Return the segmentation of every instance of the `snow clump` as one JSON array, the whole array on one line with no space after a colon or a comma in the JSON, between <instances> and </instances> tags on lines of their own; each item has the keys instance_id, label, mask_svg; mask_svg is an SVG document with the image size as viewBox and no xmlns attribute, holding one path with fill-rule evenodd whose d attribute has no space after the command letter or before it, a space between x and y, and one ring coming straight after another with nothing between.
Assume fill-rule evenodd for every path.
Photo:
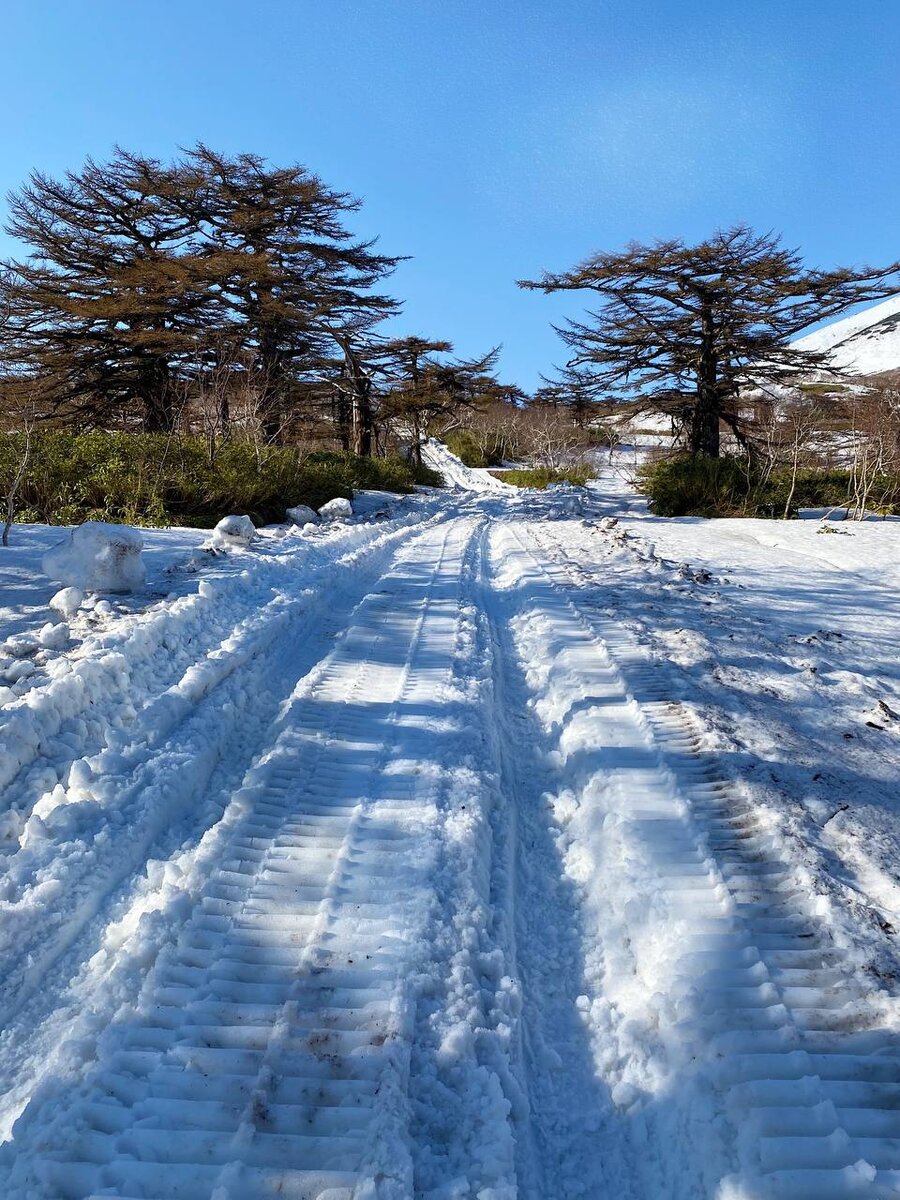
<instances>
[{"instance_id":1,"label":"snow clump","mask_svg":"<svg viewBox=\"0 0 900 1200\"><path fill-rule=\"evenodd\" d=\"M143 537L139 530L125 525L88 521L73 529L64 541L51 548L42 558L42 569L47 576L72 588L84 591L124 593L142 590L146 578L142 559Z\"/></svg>"},{"instance_id":2,"label":"snow clump","mask_svg":"<svg viewBox=\"0 0 900 1200\"><path fill-rule=\"evenodd\" d=\"M352 516L352 507L350 501L343 497L336 497L320 507L318 511L320 517L326 521L336 521L346 519Z\"/></svg>"},{"instance_id":3,"label":"snow clump","mask_svg":"<svg viewBox=\"0 0 900 1200\"><path fill-rule=\"evenodd\" d=\"M46 649L61 649L69 643L69 628L65 622L56 623L48 622L40 630L37 635L40 646Z\"/></svg>"},{"instance_id":4,"label":"snow clump","mask_svg":"<svg viewBox=\"0 0 900 1200\"><path fill-rule=\"evenodd\" d=\"M214 528L212 538L212 546L217 549L240 548L247 548L255 536L256 530L249 516L245 515L230 515L221 519Z\"/></svg>"},{"instance_id":5,"label":"snow clump","mask_svg":"<svg viewBox=\"0 0 900 1200\"><path fill-rule=\"evenodd\" d=\"M305 505L299 505L286 509L286 515L289 521L295 525L301 527L310 523L314 524L319 521L319 517L315 511L310 507Z\"/></svg>"},{"instance_id":6,"label":"snow clump","mask_svg":"<svg viewBox=\"0 0 900 1200\"><path fill-rule=\"evenodd\" d=\"M49 602L50 609L58 613L66 620L71 619L79 609L84 600L84 593L76 587L65 587L53 595Z\"/></svg>"}]
</instances>

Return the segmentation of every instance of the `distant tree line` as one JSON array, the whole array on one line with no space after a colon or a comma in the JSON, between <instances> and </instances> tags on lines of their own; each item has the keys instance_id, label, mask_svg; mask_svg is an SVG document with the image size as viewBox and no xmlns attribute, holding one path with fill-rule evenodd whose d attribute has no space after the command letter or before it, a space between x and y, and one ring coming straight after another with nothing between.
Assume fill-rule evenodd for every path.
<instances>
[{"instance_id":1,"label":"distant tree line","mask_svg":"<svg viewBox=\"0 0 900 1200\"><path fill-rule=\"evenodd\" d=\"M7 229L25 248L21 256L0 265L0 417L18 427L50 418L82 427L204 433L212 443L242 432L265 444L334 445L364 458L401 444L417 459L424 437L465 427L473 456L538 455L552 467L590 445L607 444L609 407L624 400L670 416L690 454L718 456L723 428L746 455L768 454L787 437L797 462L796 412L785 422L783 398L833 373L827 355L799 350L792 340L812 324L900 290L900 262L881 268L811 270L775 236L737 225L693 246L675 238L594 255L570 270L520 282L525 289L586 292L596 306L559 329L568 361L531 396L497 378L498 348L471 359L455 357L450 340L395 334L401 304L384 289L400 259L353 235L348 224L361 202L298 165L277 168L255 154L223 155L200 143L170 163L118 149L107 162L90 161L58 180L38 171L10 197ZM779 421L756 421L763 397Z\"/></svg>"}]
</instances>

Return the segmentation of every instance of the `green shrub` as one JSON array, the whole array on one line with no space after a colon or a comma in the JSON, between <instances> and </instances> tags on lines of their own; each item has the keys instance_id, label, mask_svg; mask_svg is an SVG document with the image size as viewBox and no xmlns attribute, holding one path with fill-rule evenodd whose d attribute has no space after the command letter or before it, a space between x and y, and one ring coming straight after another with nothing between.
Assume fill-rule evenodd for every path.
<instances>
[{"instance_id":1,"label":"green shrub","mask_svg":"<svg viewBox=\"0 0 900 1200\"><path fill-rule=\"evenodd\" d=\"M648 497L651 510L659 516L701 516L708 517L741 516L782 517L790 498L790 515L802 508L838 508L847 506L852 500L852 478L850 470L828 469L802 469L797 472L792 491L792 470L780 467L764 479L743 461L725 457L711 458L684 454L647 465L639 473L639 489ZM870 492L870 504L890 513L900 507L900 479L879 475Z\"/></svg>"},{"instance_id":2,"label":"green shrub","mask_svg":"<svg viewBox=\"0 0 900 1200\"><path fill-rule=\"evenodd\" d=\"M553 484L568 483L577 486L584 486L594 475L587 466L578 465L563 469L556 469L545 467L537 467L490 472L493 476L517 487L544 489Z\"/></svg>"},{"instance_id":3,"label":"green shrub","mask_svg":"<svg viewBox=\"0 0 900 1200\"><path fill-rule=\"evenodd\" d=\"M16 520L69 525L89 519L119 521L141 525L183 525L208 527L229 512L248 513L257 525L282 520L286 507L304 503L315 509L336 496L352 497L354 489L371 488L396 492L411 492L417 483L441 484L434 473L397 459L359 459L345 453L319 453L305 456L291 447L259 447L240 441L222 442L212 457L204 439L98 431L80 435L46 430L33 434L29 466L19 490ZM23 435L0 435L0 493L8 489L21 459Z\"/></svg>"},{"instance_id":4,"label":"green shrub","mask_svg":"<svg viewBox=\"0 0 900 1200\"><path fill-rule=\"evenodd\" d=\"M845 507L852 503L853 491L852 473L848 470L831 469L823 470L805 469L798 471L791 503L791 513L803 508L836 508ZM789 469L781 469L772 473L760 502L760 511L765 510L776 516L783 515L791 488L791 473ZM869 495L869 505L873 508L883 508L887 512L896 512L900 498L900 479L880 474L873 479Z\"/></svg>"},{"instance_id":5,"label":"green shrub","mask_svg":"<svg viewBox=\"0 0 900 1200\"><path fill-rule=\"evenodd\" d=\"M471 430L458 429L446 435L445 442L449 449L467 466L473 468L483 468L502 464L508 456L506 441L499 433L479 440Z\"/></svg>"},{"instance_id":6,"label":"green shrub","mask_svg":"<svg viewBox=\"0 0 900 1200\"><path fill-rule=\"evenodd\" d=\"M745 465L735 459L685 455L679 455L644 466L638 474L638 489L648 497L651 510L659 516L712 516L735 515L742 512L752 486L752 480L748 480Z\"/></svg>"}]
</instances>

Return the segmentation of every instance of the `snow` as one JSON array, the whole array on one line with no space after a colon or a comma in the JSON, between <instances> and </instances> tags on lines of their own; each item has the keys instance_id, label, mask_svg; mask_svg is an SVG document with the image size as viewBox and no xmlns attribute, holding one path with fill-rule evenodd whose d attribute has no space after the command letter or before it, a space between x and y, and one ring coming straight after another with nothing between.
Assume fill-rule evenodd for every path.
<instances>
[{"instance_id":1,"label":"snow","mask_svg":"<svg viewBox=\"0 0 900 1200\"><path fill-rule=\"evenodd\" d=\"M51 609L57 612L67 620L74 616L84 601L84 594L81 589L74 587L66 587L57 592L50 598L48 605Z\"/></svg>"},{"instance_id":2,"label":"snow","mask_svg":"<svg viewBox=\"0 0 900 1200\"><path fill-rule=\"evenodd\" d=\"M592 488L523 492L466 467L433 441L424 450L452 487L402 498L363 494L348 519L261 531L240 555L204 553L204 531L145 531L146 592L58 603L34 565L58 531L19 527L1 564L0 947L0 1195L16 1200L103 1197L222 1200L284 1196L504 1200L614 1196L629 1200L789 1200L897 1196L900 1158L898 1006L900 671L897 666L900 523L822 523L655 519L630 487L628 455L608 454Z\"/></svg>"},{"instance_id":3,"label":"snow","mask_svg":"<svg viewBox=\"0 0 900 1200\"><path fill-rule=\"evenodd\" d=\"M345 520L352 516L352 506L350 501L343 497L337 497L323 504L319 509L318 514L323 521L334 521Z\"/></svg>"},{"instance_id":4,"label":"snow","mask_svg":"<svg viewBox=\"0 0 900 1200\"><path fill-rule=\"evenodd\" d=\"M42 572L53 580L83 591L123 593L141 591L145 581L145 570L142 558L143 539L140 531L125 525L88 521L74 528L62 541L46 552L41 563Z\"/></svg>"},{"instance_id":5,"label":"snow","mask_svg":"<svg viewBox=\"0 0 900 1200\"><path fill-rule=\"evenodd\" d=\"M247 548L256 536L256 529L250 517L245 515L230 515L221 519L214 528L211 540L212 546L217 549Z\"/></svg>"},{"instance_id":6,"label":"snow","mask_svg":"<svg viewBox=\"0 0 900 1200\"><path fill-rule=\"evenodd\" d=\"M316 524L319 520L318 514L311 507L304 505L299 505L286 510L286 514L288 521L297 526L302 527L307 524Z\"/></svg>"},{"instance_id":7,"label":"snow","mask_svg":"<svg viewBox=\"0 0 900 1200\"><path fill-rule=\"evenodd\" d=\"M490 492L508 494L517 490L511 485L507 484L490 474L488 470L468 467L442 443L433 438L426 441L422 448L422 457L424 464L439 473L448 487L466 492Z\"/></svg>"},{"instance_id":8,"label":"snow","mask_svg":"<svg viewBox=\"0 0 900 1200\"><path fill-rule=\"evenodd\" d=\"M873 374L900 369L900 294L850 316L832 322L818 330L795 340L794 345L799 349L810 351L832 351L831 363L837 368L863 375Z\"/></svg>"}]
</instances>

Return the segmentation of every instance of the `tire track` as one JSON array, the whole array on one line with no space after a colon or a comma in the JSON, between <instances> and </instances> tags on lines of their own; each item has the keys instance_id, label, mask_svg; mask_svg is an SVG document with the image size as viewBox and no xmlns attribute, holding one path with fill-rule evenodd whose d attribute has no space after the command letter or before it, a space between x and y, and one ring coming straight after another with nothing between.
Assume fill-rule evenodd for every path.
<instances>
[{"instance_id":1,"label":"tire track","mask_svg":"<svg viewBox=\"0 0 900 1200\"><path fill-rule=\"evenodd\" d=\"M670 701L660 667L615 623L579 609L570 570L544 533L528 526L523 537L510 526L507 567L528 579L526 611L517 624L520 652L528 654L540 711L576 792L575 810L563 816L571 863L580 850L592 853L592 872L605 875L604 887L582 871L580 881L597 936L585 959L593 993L586 1005L624 1137L641 1128L651 1136L640 1170L645 1194L683 1194L691 1179L701 1195L808 1200L895 1196L900 1185L900 1047L868 986L843 965L841 951L771 836L735 785L720 776L713 756L704 755L702 733L682 707ZM675 1130L688 1146L701 1134L706 1163L671 1153ZM704 1108L709 1128L700 1130Z\"/></svg>"},{"instance_id":2,"label":"tire track","mask_svg":"<svg viewBox=\"0 0 900 1200\"><path fill-rule=\"evenodd\" d=\"M416 939L427 913L440 745L422 724L421 704L448 675L457 627L460 564L473 522L451 521L418 539L414 555L385 575L380 589L365 600L338 646L299 686L280 723L280 732L231 803L244 814L176 945L159 958L136 1011L125 1013L100 1039L96 1061L74 1092L47 1085L16 1127L9 1193L79 1198L95 1194L198 1200L246 1200L266 1196L348 1197L359 1187L386 1198L411 1195L406 1102L412 1010L405 978L420 949ZM44 1147L38 1159L20 1149L32 1136Z\"/></svg>"},{"instance_id":3,"label":"tire track","mask_svg":"<svg viewBox=\"0 0 900 1200\"><path fill-rule=\"evenodd\" d=\"M147 706L125 742L92 756L83 744L77 770L70 771L67 787L44 799L54 804L26 824L22 850L6 860L5 894L0 902L0 952L4 961L4 976L0 990L0 1016L5 1027L42 982L50 969L100 911L110 893L142 866L156 841L190 813L201 826L216 819L220 810L198 803L224 768L246 770L265 730L244 713L249 701L274 716L278 701L289 693L299 673L310 666L304 651L305 641L321 620L323 607L329 599L337 612L348 612L411 530L406 528L378 534L370 543L329 563L331 581L344 577L335 593L308 587L294 600L282 595L232 631L220 645ZM290 646L273 670L269 659L281 638Z\"/></svg>"}]
</instances>

